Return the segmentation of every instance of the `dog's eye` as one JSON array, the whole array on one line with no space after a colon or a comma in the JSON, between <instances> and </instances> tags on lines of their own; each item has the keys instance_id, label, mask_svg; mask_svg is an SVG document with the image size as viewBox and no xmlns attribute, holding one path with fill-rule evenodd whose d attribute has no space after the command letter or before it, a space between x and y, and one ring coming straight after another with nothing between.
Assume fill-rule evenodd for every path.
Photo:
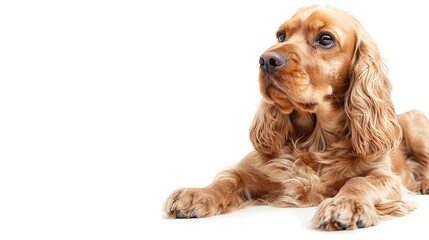
<instances>
[{"instance_id":1,"label":"dog's eye","mask_svg":"<svg viewBox=\"0 0 429 240\"><path fill-rule=\"evenodd\" d=\"M328 48L332 47L335 43L333 37L328 34L321 34L318 39L317 42L320 46L324 48Z\"/></svg>"},{"instance_id":2,"label":"dog's eye","mask_svg":"<svg viewBox=\"0 0 429 240\"><path fill-rule=\"evenodd\" d=\"M285 41L286 33L284 32L281 32L277 33L277 38L279 42L284 42Z\"/></svg>"}]
</instances>

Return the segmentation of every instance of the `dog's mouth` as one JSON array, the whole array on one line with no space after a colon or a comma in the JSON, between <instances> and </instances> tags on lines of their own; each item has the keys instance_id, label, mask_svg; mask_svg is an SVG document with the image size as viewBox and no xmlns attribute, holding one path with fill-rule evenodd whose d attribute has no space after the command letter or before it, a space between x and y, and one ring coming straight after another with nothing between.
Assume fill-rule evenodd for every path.
<instances>
[{"instance_id":1,"label":"dog's mouth","mask_svg":"<svg viewBox=\"0 0 429 240\"><path fill-rule=\"evenodd\" d=\"M274 103L281 112L285 113L289 113L293 110L299 110L309 112L315 112L318 108L320 102L309 99L304 98L291 89L286 87L281 83L273 77L263 79L265 85L261 91L263 96L270 102Z\"/></svg>"}]
</instances>

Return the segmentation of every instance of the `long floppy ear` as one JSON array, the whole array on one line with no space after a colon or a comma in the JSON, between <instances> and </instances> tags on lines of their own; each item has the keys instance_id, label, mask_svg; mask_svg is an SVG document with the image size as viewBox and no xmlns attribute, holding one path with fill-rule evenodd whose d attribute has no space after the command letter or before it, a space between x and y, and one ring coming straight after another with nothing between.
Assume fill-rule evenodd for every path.
<instances>
[{"instance_id":1,"label":"long floppy ear","mask_svg":"<svg viewBox=\"0 0 429 240\"><path fill-rule=\"evenodd\" d=\"M281 112L273 105L266 102L262 100L253 122L250 129L250 138L253 145L256 150L260 153L270 156L274 156L287 141L288 133L292 130L289 115L285 114Z\"/></svg>"},{"instance_id":2,"label":"long floppy ear","mask_svg":"<svg viewBox=\"0 0 429 240\"><path fill-rule=\"evenodd\" d=\"M401 130L397 120L390 94L392 87L387 77L379 51L376 45L365 31L362 29L358 36L354 58L349 72L350 80L350 85L346 94L345 105L345 110L348 117L347 121L349 132L349 138L354 151L360 156L382 156L398 146L401 136Z\"/></svg>"}]
</instances>

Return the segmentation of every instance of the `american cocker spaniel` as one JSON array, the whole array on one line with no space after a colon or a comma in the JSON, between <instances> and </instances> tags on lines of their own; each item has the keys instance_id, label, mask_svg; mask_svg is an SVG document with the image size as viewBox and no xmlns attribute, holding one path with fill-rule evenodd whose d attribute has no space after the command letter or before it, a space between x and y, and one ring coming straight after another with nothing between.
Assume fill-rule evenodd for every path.
<instances>
[{"instance_id":1,"label":"american cocker spaniel","mask_svg":"<svg viewBox=\"0 0 429 240\"><path fill-rule=\"evenodd\" d=\"M390 95L392 87L387 77L378 48L368 34L354 17L344 11L328 6L312 6L299 9L293 17L281 25L276 34L278 42L261 55L259 77L260 91L263 97L250 130L250 138L255 149L232 169L221 172L209 186L201 188L185 188L174 191L165 203L165 211L171 218L200 218L226 213L250 205L268 205L280 207L301 207L318 206L312 222L314 227L326 230L356 229L375 225L381 220L391 216L402 216L413 210L415 206L403 200L403 190L429 194L429 120L420 112L415 110L396 116Z\"/></svg>"}]
</instances>

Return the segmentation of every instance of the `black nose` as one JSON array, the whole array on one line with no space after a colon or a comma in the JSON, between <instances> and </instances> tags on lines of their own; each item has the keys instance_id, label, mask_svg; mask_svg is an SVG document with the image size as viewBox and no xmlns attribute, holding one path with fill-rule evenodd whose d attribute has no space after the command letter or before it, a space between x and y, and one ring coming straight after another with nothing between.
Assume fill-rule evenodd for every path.
<instances>
[{"instance_id":1,"label":"black nose","mask_svg":"<svg viewBox=\"0 0 429 240\"><path fill-rule=\"evenodd\" d=\"M286 63L286 60L284 56L280 53L272 51L267 51L261 55L260 60L259 58L260 67L262 70L270 74L274 73L276 69L282 66Z\"/></svg>"}]
</instances>

